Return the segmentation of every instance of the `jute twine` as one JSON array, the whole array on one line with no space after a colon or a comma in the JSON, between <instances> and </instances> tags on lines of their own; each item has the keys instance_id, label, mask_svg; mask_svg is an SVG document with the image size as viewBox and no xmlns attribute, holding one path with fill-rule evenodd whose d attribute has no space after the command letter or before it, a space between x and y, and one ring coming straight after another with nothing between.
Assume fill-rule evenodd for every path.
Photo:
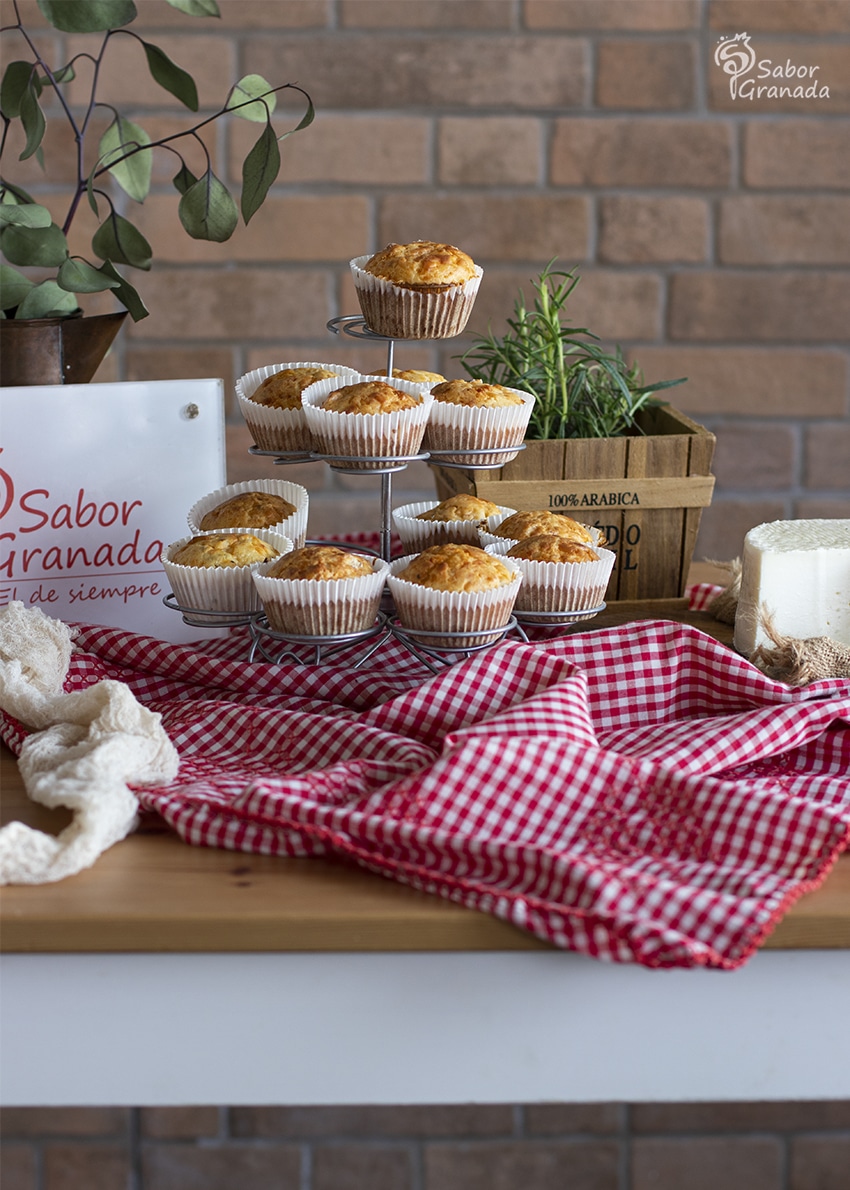
<instances>
[{"instance_id":1,"label":"jute twine","mask_svg":"<svg viewBox=\"0 0 850 1190\"><path fill-rule=\"evenodd\" d=\"M777 631L770 615L762 608L760 612L760 625L772 643L758 645L748 659L770 678L795 686L803 686L820 679L832 677L850 678L850 647L826 636L809 638L801 640L786 636ZM709 613L720 622L734 623L740 591L742 565L739 557L730 562L711 562L729 571L730 577L728 585L708 606Z\"/></svg>"}]
</instances>

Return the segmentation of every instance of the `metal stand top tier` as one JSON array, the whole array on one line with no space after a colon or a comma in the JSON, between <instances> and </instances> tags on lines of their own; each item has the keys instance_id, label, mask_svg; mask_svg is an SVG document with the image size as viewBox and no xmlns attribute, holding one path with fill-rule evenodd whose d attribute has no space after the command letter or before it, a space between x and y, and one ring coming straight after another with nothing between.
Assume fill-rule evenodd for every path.
<instances>
[{"instance_id":1,"label":"metal stand top tier","mask_svg":"<svg viewBox=\"0 0 850 1190\"><path fill-rule=\"evenodd\" d=\"M365 339L375 342L383 342L387 344L387 377L392 377L394 358L394 339L377 333L370 329L364 317L357 315L335 317L327 322L327 329L332 333L338 335L342 334L355 338Z\"/></svg>"}]
</instances>

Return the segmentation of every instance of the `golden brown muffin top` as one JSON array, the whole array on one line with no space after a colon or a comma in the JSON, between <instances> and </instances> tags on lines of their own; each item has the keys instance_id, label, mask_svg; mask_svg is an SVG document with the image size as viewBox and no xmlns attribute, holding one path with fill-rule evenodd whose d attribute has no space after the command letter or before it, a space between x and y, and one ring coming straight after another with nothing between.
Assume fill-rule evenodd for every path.
<instances>
[{"instance_id":1,"label":"golden brown muffin top","mask_svg":"<svg viewBox=\"0 0 850 1190\"><path fill-rule=\"evenodd\" d=\"M212 534L204 536L195 536L178 549L171 557L171 561L180 565L201 568L233 568L251 565L277 557L279 553L274 547L250 533Z\"/></svg>"},{"instance_id":2,"label":"golden brown muffin top","mask_svg":"<svg viewBox=\"0 0 850 1190\"><path fill-rule=\"evenodd\" d=\"M438 384L430 390L436 400L454 405L490 408L523 405L521 397L503 386L486 383L480 380L455 379Z\"/></svg>"},{"instance_id":3,"label":"golden brown muffin top","mask_svg":"<svg viewBox=\"0 0 850 1190\"><path fill-rule=\"evenodd\" d=\"M569 563L582 563L599 561L599 556L594 549L584 543L552 534L545 534L523 539L508 550L507 556L542 562Z\"/></svg>"},{"instance_id":4,"label":"golden brown muffin top","mask_svg":"<svg viewBox=\"0 0 850 1190\"><path fill-rule=\"evenodd\" d=\"M251 401L266 406L285 409L296 409L302 407L301 394L305 388L319 380L333 377L335 373L320 367L301 367L282 370L265 379L250 397Z\"/></svg>"},{"instance_id":5,"label":"golden brown muffin top","mask_svg":"<svg viewBox=\"0 0 850 1190\"><path fill-rule=\"evenodd\" d=\"M304 546L282 556L266 573L266 577L302 580L331 580L362 577L373 573L373 566L370 560L363 555L329 545Z\"/></svg>"},{"instance_id":6,"label":"golden brown muffin top","mask_svg":"<svg viewBox=\"0 0 850 1190\"><path fill-rule=\"evenodd\" d=\"M479 592L503 586L513 581L515 573L498 558L477 547L464 544L448 543L430 547L415 557L396 577L415 584L441 591L464 592Z\"/></svg>"},{"instance_id":7,"label":"golden brown muffin top","mask_svg":"<svg viewBox=\"0 0 850 1190\"><path fill-rule=\"evenodd\" d=\"M419 514L416 519L427 521L449 522L456 521L484 521L489 517L499 512L499 506L493 503L470 494L461 493L444 500L432 509Z\"/></svg>"},{"instance_id":8,"label":"golden brown muffin top","mask_svg":"<svg viewBox=\"0 0 850 1190\"><path fill-rule=\"evenodd\" d=\"M496 536L517 540L521 540L543 534L553 534L586 543L594 543L593 535L588 528L565 515L551 512L547 510L534 510L514 513L499 524L493 531Z\"/></svg>"},{"instance_id":9,"label":"golden brown muffin top","mask_svg":"<svg viewBox=\"0 0 850 1190\"><path fill-rule=\"evenodd\" d=\"M423 240L405 244L392 243L371 257L363 267L366 272L405 288L428 287L450 287L462 285L475 276L475 265L471 258L463 251L452 245Z\"/></svg>"},{"instance_id":10,"label":"golden brown muffin top","mask_svg":"<svg viewBox=\"0 0 850 1190\"><path fill-rule=\"evenodd\" d=\"M392 377L413 382L434 384L445 380L445 377L440 374L428 371L412 369L407 370L394 368L392 371ZM370 373L371 375L386 376L386 368Z\"/></svg>"},{"instance_id":11,"label":"golden brown muffin top","mask_svg":"<svg viewBox=\"0 0 850 1190\"><path fill-rule=\"evenodd\" d=\"M267 528L275 525L291 516L296 510L295 506L277 494L253 490L229 498L208 511L202 518L199 527L202 531L226 528Z\"/></svg>"},{"instance_id":12,"label":"golden brown muffin top","mask_svg":"<svg viewBox=\"0 0 850 1190\"><path fill-rule=\"evenodd\" d=\"M321 408L332 412L374 415L415 408L421 403L418 398L392 386L383 380L357 382L334 390L323 404Z\"/></svg>"}]
</instances>

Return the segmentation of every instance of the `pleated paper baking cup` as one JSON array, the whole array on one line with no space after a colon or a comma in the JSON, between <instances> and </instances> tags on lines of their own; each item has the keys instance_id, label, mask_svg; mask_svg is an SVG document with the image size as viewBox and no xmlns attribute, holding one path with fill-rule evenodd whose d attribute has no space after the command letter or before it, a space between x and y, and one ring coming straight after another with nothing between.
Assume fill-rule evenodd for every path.
<instances>
[{"instance_id":1,"label":"pleated paper baking cup","mask_svg":"<svg viewBox=\"0 0 850 1190\"><path fill-rule=\"evenodd\" d=\"M253 580L270 626L275 631L291 635L330 636L366 631L375 622L389 569L383 560L370 558L373 564L373 574L336 580L291 579L270 577L267 572L275 563L263 563L253 574Z\"/></svg>"},{"instance_id":2,"label":"pleated paper baking cup","mask_svg":"<svg viewBox=\"0 0 850 1190\"><path fill-rule=\"evenodd\" d=\"M222 503L236 496L257 491L280 497L295 506L296 511L288 517L272 526L267 527L291 540L295 548L303 546L306 536L308 516L309 497L307 489L301 485L285 480L262 478L228 485L203 497L194 504L188 515L188 524L191 534L202 532L200 524L206 514ZM240 528L234 525L226 528Z\"/></svg>"},{"instance_id":3,"label":"pleated paper baking cup","mask_svg":"<svg viewBox=\"0 0 850 1190\"><path fill-rule=\"evenodd\" d=\"M176 600L181 608L190 609L196 614L184 611L184 617L193 624L215 626L221 625L221 616L203 616L204 610L241 616L261 610L260 599L252 578L253 573L262 563L254 563L240 567L195 567L174 563L171 559L178 549L196 536L212 536L228 531L216 530L185 537L166 546L160 559ZM233 530L234 534L249 532L277 550L279 556L294 549L291 539L271 529Z\"/></svg>"},{"instance_id":4,"label":"pleated paper baking cup","mask_svg":"<svg viewBox=\"0 0 850 1190\"><path fill-rule=\"evenodd\" d=\"M600 560L596 562L556 562L506 558L498 546L488 546L485 551L500 557L506 562L516 561L524 577L515 605L516 612L555 613L585 612L599 607L603 602L615 560L615 553L603 548L595 548Z\"/></svg>"},{"instance_id":5,"label":"pleated paper baking cup","mask_svg":"<svg viewBox=\"0 0 850 1190\"><path fill-rule=\"evenodd\" d=\"M283 370L299 368L320 368L332 372L338 376L353 376L357 374L354 369L339 365L309 361L270 365L248 372L236 381L236 392L240 410L254 437L255 445L262 450L279 451L283 453L294 453L312 450L312 440L302 408L284 409L258 404L250 399L262 382L269 377Z\"/></svg>"},{"instance_id":6,"label":"pleated paper baking cup","mask_svg":"<svg viewBox=\"0 0 850 1190\"><path fill-rule=\"evenodd\" d=\"M354 373L353 378L337 378L318 381L305 390L302 396L304 411L317 453L334 456L331 466L340 470L365 471L382 469L385 462L368 459L391 460L416 455L420 450L433 400L427 386L420 383L393 379L392 386L419 399L416 408L380 414L346 413L326 410L321 407L332 392L346 385L375 379Z\"/></svg>"},{"instance_id":7,"label":"pleated paper baking cup","mask_svg":"<svg viewBox=\"0 0 850 1190\"><path fill-rule=\"evenodd\" d=\"M497 547L498 554L505 554L513 545L517 544L518 539L511 539L499 536L491 531L481 529L479 533L479 543L482 548L490 546ZM592 539L588 544L595 549L600 549L604 539L604 532L594 526L581 522L583 526L589 533Z\"/></svg>"},{"instance_id":8,"label":"pleated paper baking cup","mask_svg":"<svg viewBox=\"0 0 850 1190\"><path fill-rule=\"evenodd\" d=\"M479 529L485 525L490 531L515 510L499 506L498 512L483 520L468 520L438 521L417 519L421 513L428 512L437 507L439 502L431 501L401 506L391 512L394 526L405 548L412 552L419 552L433 545L453 542L479 546Z\"/></svg>"},{"instance_id":9,"label":"pleated paper baking cup","mask_svg":"<svg viewBox=\"0 0 850 1190\"><path fill-rule=\"evenodd\" d=\"M350 268L360 306L368 327L377 334L397 339L431 339L450 338L461 334L467 324L484 270L475 265L475 276L462 285L407 288L375 276L365 270L369 254L350 260Z\"/></svg>"},{"instance_id":10,"label":"pleated paper baking cup","mask_svg":"<svg viewBox=\"0 0 850 1190\"><path fill-rule=\"evenodd\" d=\"M424 645L459 650L493 643L495 637L491 630L502 629L510 620L523 577L515 559L503 558L506 566L514 572L512 581L503 586L480 592L438 591L397 577L417 555L411 554L391 562L387 581L400 623L413 639ZM417 630L427 633L440 633L439 638L416 635ZM479 632L486 632L484 636L475 636Z\"/></svg>"},{"instance_id":11,"label":"pleated paper baking cup","mask_svg":"<svg viewBox=\"0 0 850 1190\"><path fill-rule=\"evenodd\" d=\"M424 443L425 448L442 456L433 461L457 464L501 466L515 458L523 441L535 400L533 395L520 390L507 389L522 399L523 404L490 408L458 405L435 399L430 415ZM496 451L493 455L465 454L466 451Z\"/></svg>"}]
</instances>

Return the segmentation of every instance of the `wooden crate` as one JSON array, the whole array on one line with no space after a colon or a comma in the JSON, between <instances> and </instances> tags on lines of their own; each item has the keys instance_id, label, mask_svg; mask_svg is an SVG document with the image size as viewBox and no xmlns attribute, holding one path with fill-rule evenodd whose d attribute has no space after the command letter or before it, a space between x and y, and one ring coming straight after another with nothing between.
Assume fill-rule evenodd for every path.
<instances>
[{"instance_id":1,"label":"wooden crate","mask_svg":"<svg viewBox=\"0 0 850 1190\"><path fill-rule=\"evenodd\" d=\"M618 559L605 597L609 600L664 599L683 596L703 508L710 504L715 480L710 471L716 436L675 409L663 405L644 410L638 418L642 433L619 438L530 441L513 462L496 471L466 471L433 465L439 500L460 492L473 493L504 506L523 511L542 509L566 513L578 520L602 528Z\"/></svg>"}]
</instances>

